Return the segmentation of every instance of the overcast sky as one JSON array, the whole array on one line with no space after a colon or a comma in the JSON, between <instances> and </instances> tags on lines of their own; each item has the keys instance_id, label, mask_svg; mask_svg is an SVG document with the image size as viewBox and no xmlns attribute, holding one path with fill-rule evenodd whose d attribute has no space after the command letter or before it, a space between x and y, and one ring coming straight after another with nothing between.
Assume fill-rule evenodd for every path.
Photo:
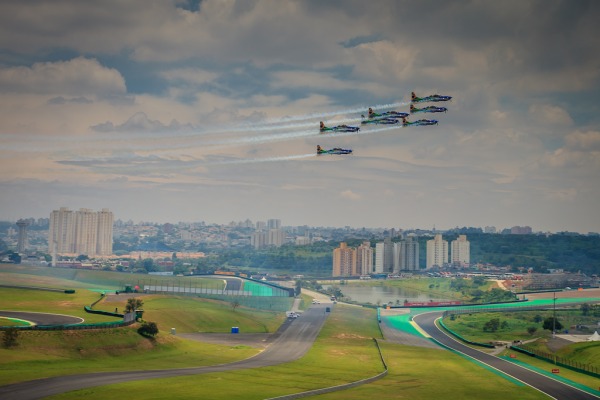
<instances>
[{"instance_id":1,"label":"overcast sky","mask_svg":"<svg viewBox=\"0 0 600 400\"><path fill-rule=\"evenodd\" d=\"M600 2L591 0L415 1L305 1L263 0L149 1L3 1L0 5L0 219L40 218L61 207L111 209L116 219L139 221L227 223L231 221L281 219L283 225L424 228L531 226L534 231L600 232ZM409 120L424 118L440 120L437 126L418 127L363 126L358 134L319 134L318 123L357 125L367 109L408 111L411 90L422 96L436 93L453 96L446 113L412 115ZM352 148L352 156L315 156L316 146Z\"/></svg>"}]
</instances>

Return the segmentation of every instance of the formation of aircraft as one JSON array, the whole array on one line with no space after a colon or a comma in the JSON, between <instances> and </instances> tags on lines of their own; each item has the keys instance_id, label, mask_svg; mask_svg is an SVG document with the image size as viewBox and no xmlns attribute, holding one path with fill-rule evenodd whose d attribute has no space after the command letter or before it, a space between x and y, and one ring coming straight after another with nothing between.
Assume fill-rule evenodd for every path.
<instances>
[{"instance_id":1,"label":"formation of aircraft","mask_svg":"<svg viewBox=\"0 0 600 400\"><path fill-rule=\"evenodd\" d=\"M330 149L324 149L319 145L317 145L317 155L328 154L345 155L350 154L354 151L351 149L345 149L337 147Z\"/></svg>"},{"instance_id":2,"label":"formation of aircraft","mask_svg":"<svg viewBox=\"0 0 600 400\"><path fill-rule=\"evenodd\" d=\"M322 121L320 123L320 131L321 133L328 132L357 132L361 129L359 127L355 127L346 125L339 125L332 127L326 127Z\"/></svg>"},{"instance_id":3,"label":"formation of aircraft","mask_svg":"<svg viewBox=\"0 0 600 400\"><path fill-rule=\"evenodd\" d=\"M434 113L447 112L448 109L445 107L438 107L433 105L424 107L422 108L418 108L411 104L410 107L410 114L422 112L427 113Z\"/></svg>"},{"instance_id":4,"label":"formation of aircraft","mask_svg":"<svg viewBox=\"0 0 600 400\"><path fill-rule=\"evenodd\" d=\"M417 97L413 91L411 94L411 102L415 103L422 102L435 102L448 101L452 99L452 97L450 96L446 96L435 94L424 97Z\"/></svg>"},{"instance_id":5,"label":"formation of aircraft","mask_svg":"<svg viewBox=\"0 0 600 400\"><path fill-rule=\"evenodd\" d=\"M420 108L415 107L412 103L451 101L452 96L448 96L435 94L423 97L417 97L414 91L411 95L410 113L395 111L388 111L380 113L375 113L371 107L368 108L368 116L361 115L362 119L360 124L365 125L373 124L390 125L401 124L402 127L417 126L424 126L437 125L439 120L423 119L415 121L408 121L406 118L411 114L420 113L439 113L448 111L447 107L440 107L432 105ZM321 120L320 127L320 133L331 132L358 132L361 128L347 125L339 125L332 127L327 127ZM337 147L327 150L317 146L317 155L326 154L336 154L343 155L352 153L352 149L345 149Z\"/></svg>"}]
</instances>

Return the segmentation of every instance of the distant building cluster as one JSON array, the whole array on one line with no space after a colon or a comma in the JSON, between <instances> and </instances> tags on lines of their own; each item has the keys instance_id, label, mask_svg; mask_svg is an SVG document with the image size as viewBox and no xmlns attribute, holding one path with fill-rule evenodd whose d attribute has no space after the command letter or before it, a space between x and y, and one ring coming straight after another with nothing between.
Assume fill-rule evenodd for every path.
<instances>
[{"instance_id":1,"label":"distant building cluster","mask_svg":"<svg viewBox=\"0 0 600 400\"><path fill-rule=\"evenodd\" d=\"M465 235L459 235L457 239L451 242L450 249L450 259L449 256L449 249L448 242L442 238L442 234L436 234L434 238L427 241L426 264L426 270L435 267L443 267L449 264L449 258L453 267L468 267L470 263L470 244Z\"/></svg>"},{"instance_id":2,"label":"distant building cluster","mask_svg":"<svg viewBox=\"0 0 600 400\"><path fill-rule=\"evenodd\" d=\"M59 255L86 255L91 257L100 256L109 256L112 254L113 242L113 213L106 209L97 212L90 209L83 208L77 211L73 211L63 207L58 210L52 211L50 215L48 239L49 252L54 256Z\"/></svg>"},{"instance_id":3,"label":"distant building cluster","mask_svg":"<svg viewBox=\"0 0 600 400\"><path fill-rule=\"evenodd\" d=\"M392 242L391 238L387 238L382 242L376 243L373 250L369 241L365 241L355 249L348 247L345 242L340 243L340 247L333 250L333 265L332 276L358 276L376 274L380 274L397 275L403 272L419 271L419 244L415 237L410 236L398 242Z\"/></svg>"},{"instance_id":4,"label":"distant building cluster","mask_svg":"<svg viewBox=\"0 0 600 400\"><path fill-rule=\"evenodd\" d=\"M250 240L251 244L255 249L259 249L267 247L279 247L283 245L285 240L285 234L281 227L281 219L269 219L266 224L263 222L257 222L256 228L257 230L251 235Z\"/></svg>"}]
</instances>

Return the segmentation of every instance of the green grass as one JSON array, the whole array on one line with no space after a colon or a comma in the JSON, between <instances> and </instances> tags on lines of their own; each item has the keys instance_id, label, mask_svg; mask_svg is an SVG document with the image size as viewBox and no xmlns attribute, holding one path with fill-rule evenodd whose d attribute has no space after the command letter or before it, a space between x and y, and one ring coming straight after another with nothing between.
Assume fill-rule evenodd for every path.
<instances>
[{"instance_id":1,"label":"green grass","mask_svg":"<svg viewBox=\"0 0 600 400\"><path fill-rule=\"evenodd\" d=\"M230 332L231 327L235 326L239 327L241 333L274 333L285 319L285 313L253 309L241 306L234 309L231 303L186 296L147 295L142 297L144 310L143 319L157 323L160 331L166 331L175 328L178 333L199 332ZM117 306L112 303L102 302L95 307L101 309L109 309ZM125 305L128 295L118 295L124 299L118 307L122 309Z\"/></svg>"},{"instance_id":2,"label":"green grass","mask_svg":"<svg viewBox=\"0 0 600 400\"><path fill-rule=\"evenodd\" d=\"M252 329L256 332L272 331L279 326L283 313L271 313L238 307L235 311L229 303L186 297L144 295L145 320L157 322L161 331L156 340L148 340L137 334L134 327L92 331L38 332L21 332L16 349L0 349L0 385L43 377L78 373L185 367L226 363L256 354L259 350L193 342L166 333L174 326L180 332L204 331L209 332L228 332L231 326L239 326L242 332ZM312 349L301 360L277 366L221 373L133 382L81 390L51 397L57 399L86 398L91 399L122 397L123 391L148 399L194 399L199 398L222 399L262 399L355 381L376 375L383 370L372 337L381 338L374 310L337 304L334 308ZM541 399L547 397L532 389L518 384L448 351L395 345L382 341L382 351L390 369L387 376L373 383L344 391L319 396L320 399L354 399L375 398L379 400L405 398L415 399L452 398L493 400L510 398ZM98 293L82 290L80 282L75 295L33 291L23 298L13 297L12 292L0 291L0 304L12 304L41 311L47 306L54 310L62 308L62 313L83 312L83 306L98 298ZM106 310L121 309L128 296L124 294L116 304L103 300L95 308ZM593 381L587 385L596 388Z\"/></svg>"},{"instance_id":3,"label":"green grass","mask_svg":"<svg viewBox=\"0 0 600 400\"><path fill-rule=\"evenodd\" d=\"M551 332L543 329L543 322L535 322L534 317L538 315L544 319L553 316L553 310L540 310L538 311L500 312L487 313L457 314L453 321L450 317L444 318L444 324L450 329L464 338L477 342L487 343L491 341L505 341L522 340L526 341L536 338L547 338L551 336ZM583 316L578 309L573 309L565 310L561 309L556 311L557 320L564 326L563 331L574 325L581 324L596 324L598 318L590 316ZM501 322L506 322L507 327L498 329L496 332L483 332L484 324L494 318L498 318ZM527 331L527 327L537 327L536 332L531 336ZM590 335L594 332L589 332Z\"/></svg>"},{"instance_id":4,"label":"green grass","mask_svg":"<svg viewBox=\"0 0 600 400\"><path fill-rule=\"evenodd\" d=\"M0 287L0 310L25 311L65 314L80 317L84 319L85 323L108 322L118 321L113 317L87 313L84 310L84 306L89 305L100 298L98 293L83 289L79 289L73 294L66 294L62 292L56 292L7 288ZM94 307L100 310L101 307Z\"/></svg>"},{"instance_id":5,"label":"green grass","mask_svg":"<svg viewBox=\"0 0 600 400\"><path fill-rule=\"evenodd\" d=\"M96 372L159 369L209 365L240 360L256 354L259 350L248 347L235 347L193 342L168 334L161 334L154 340L146 339L138 334L135 327L127 327L113 329L77 331L23 331L19 333L16 347L8 349L0 348L0 385L46 377Z\"/></svg>"},{"instance_id":6,"label":"green grass","mask_svg":"<svg viewBox=\"0 0 600 400\"><path fill-rule=\"evenodd\" d=\"M73 288L103 290L124 290L126 284L136 285L151 284L155 285L159 284L171 286L198 287L208 287L218 289L224 289L224 284L222 280L197 277L162 276L124 273L112 271L89 270L65 268L41 267L0 263L0 273L2 277L2 285L17 285L68 289Z\"/></svg>"},{"instance_id":7,"label":"green grass","mask_svg":"<svg viewBox=\"0 0 600 400\"><path fill-rule=\"evenodd\" d=\"M313 347L303 359L283 365L224 373L214 373L194 376L140 381L81 390L50 397L54 399L73 399L77 398L100 399L112 398L124 393L137 393L148 399L194 399L199 398L222 399L261 399L289 394L351 382L373 376L383 371L372 337L380 337L374 310L340 305L334 307L331 314ZM548 398L537 391L506 379L449 351L404 346L381 342L382 350L389 367L389 374L381 380L355 388L318 396L319 399L360 399L371 398L380 400L406 398L416 400L438 398L449 398L499 400L514 398L526 400ZM164 392L163 387L168 387L170 391Z\"/></svg>"}]
</instances>

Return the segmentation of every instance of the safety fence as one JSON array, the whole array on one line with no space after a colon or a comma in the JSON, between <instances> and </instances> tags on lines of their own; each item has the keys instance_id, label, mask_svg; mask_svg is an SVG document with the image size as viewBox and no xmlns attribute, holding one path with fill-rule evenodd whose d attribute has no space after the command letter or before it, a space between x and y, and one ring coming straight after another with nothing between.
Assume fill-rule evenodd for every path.
<instances>
[{"instance_id":1,"label":"safety fence","mask_svg":"<svg viewBox=\"0 0 600 400\"><path fill-rule=\"evenodd\" d=\"M516 346L512 345L510 348L521 353L525 354L551 362L556 365L571 369L595 377L600 378L600 368L595 366L571 360L567 358L557 356L554 354L541 351L525 345Z\"/></svg>"}]
</instances>

